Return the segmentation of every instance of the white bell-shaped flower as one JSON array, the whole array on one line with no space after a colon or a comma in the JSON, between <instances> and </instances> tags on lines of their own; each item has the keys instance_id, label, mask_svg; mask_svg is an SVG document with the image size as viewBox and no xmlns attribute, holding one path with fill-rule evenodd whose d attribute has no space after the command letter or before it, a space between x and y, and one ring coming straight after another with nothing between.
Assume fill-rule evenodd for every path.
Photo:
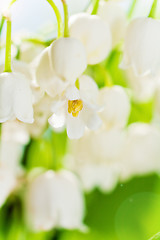
<instances>
[{"instance_id":1,"label":"white bell-shaped flower","mask_svg":"<svg viewBox=\"0 0 160 240\"><path fill-rule=\"evenodd\" d=\"M109 24L112 34L112 43L114 47L117 44L124 38L127 25L127 19L125 13L123 9L119 4L115 2L111 2L101 1L99 5L98 11L98 15L107 23Z\"/></svg>"},{"instance_id":2,"label":"white bell-shaped flower","mask_svg":"<svg viewBox=\"0 0 160 240\"><path fill-rule=\"evenodd\" d=\"M11 170L0 166L0 208L3 205L7 198L14 189L16 185L16 179L14 174Z\"/></svg>"},{"instance_id":3,"label":"white bell-shaped flower","mask_svg":"<svg viewBox=\"0 0 160 240\"><path fill-rule=\"evenodd\" d=\"M1 97L0 106L0 122L4 122L11 119L16 118L23 122L29 123L33 123L33 114L32 99L32 95L28 79L27 78L24 74L18 73L12 72L14 73L9 73L5 72L0 74L0 99Z\"/></svg>"},{"instance_id":4,"label":"white bell-shaped flower","mask_svg":"<svg viewBox=\"0 0 160 240\"><path fill-rule=\"evenodd\" d=\"M44 132L47 127L48 123L48 119L52 114L51 109L51 105L53 100L49 96L45 94L40 100L33 105L34 113L34 123L32 124L27 124L26 128L28 132L29 132L32 137L37 138Z\"/></svg>"},{"instance_id":5,"label":"white bell-shaped flower","mask_svg":"<svg viewBox=\"0 0 160 240\"><path fill-rule=\"evenodd\" d=\"M111 87L106 87L100 90L99 95L99 104L102 105L103 109L100 113L100 115L107 129L114 128L124 128L127 123L130 112L130 102L129 97L124 89L120 86L115 86Z\"/></svg>"},{"instance_id":6,"label":"white bell-shaped flower","mask_svg":"<svg viewBox=\"0 0 160 240\"><path fill-rule=\"evenodd\" d=\"M109 54L111 50L112 46L112 39L111 32L107 23L106 23L98 16L94 15L90 15L86 13L81 13L75 15L70 18L70 35L75 38L80 40L83 44L85 47L87 54L87 60L88 64L96 64L104 60Z\"/></svg>"},{"instance_id":7,"label":"white bell-shaped flower","mask_svg":"<svg viewBox=\"0 0 160 240\"><path fill-rule=\"evenodd\" d=\"M133 69L128 69L126 72L128 83L129 87L132 89L132 93L134 101L139 102L146 102L150 100L154 95L156 90L157 84L157 79L152 77L146 76L138 76L134 73Z\"/></svg>"},{"instance_id":8,"label":"white bell-shaped flower","mask_svg":"<svg viewBox=\"0 0 160 240\"><path fill-rule=\"evenodd\" d=\"M14 190L17 187L18 183L18 177L23 175L23 171L20 165L20 160L22 156L22 144L19 143L8 139L8 135L4 134L4 128L2 128L2 132L0 146L0 207L3 205L8 197Z\"/></svg>"},{"instance_id":9,"label":"white bell-shaped flower","mask_svg":"<svg viewBox=\"0 0 160 240\"><path fill-rule=\"evenodd\" d=\"M60 100L55 101L52 107L53 114L49 121L50 125L54 128L60 128L66 123L67 132L69 139L76 139L81 138L84 134L85 126L91 130L95 130L100 127L101 121L98 115L99 107L97 106L98 88L94 80L86 75L82 75L79 79L79 90L74 86L69 87L64 94Z\"/></svg>"},{"instance_id":10,"label":"white bell-shaped flower","mask_svg":"<svg viewBox=\"0 0 160 240\"><path fill-rule=\"evenodd\" d=\"M158 172L160 169L160 164L159 160L160 156L160 147L159 149L160 141L160 130L151 125L142 123L134 123L128 128L127 139L125 150L122 158L123 160L123 167L122 174L121 178L126 180L127 179L135 175L139 175L146 174L154 172Z\"/></svg>"},{"instance_id":11,"label":"white bell-shaped flower","mask_svg":"<svg viewBox=\"0 0 160 240\"><path fill-rule=\"evenodd\" d=\"M62 92L69 84L73 84L77 79L85 70L87 66L86 54L84 47L80 41L76 39L72 38L61 38L52 43L49 47L45 49L35 61L35 78L41 89L45 91L49 96L54 97Z\"/></svg>"},{"instance_id":12,"label":"white bell-shaped flower","mask_svg":"<svg viewBox=\"0 0 160 240\"><path fill-rule=\"evenodd\" d=\"M82 223L84 215L84 204L83 197L80 185L75 175L68 171L61 170L60 172L49 171L38 176L29 184L28 189L26 196L26 215L30 226L33 230L38 231L51 230L49 229L60 227L58 228L73 229L80 229L84 227Z\"/></svg>"},{"instance_id":13,"label":"white bell-shaped flower","mask_svg":"<svg viewBox=\"0 0 160 240\"><path fill-rule=\"evenodd\" d=\"M133 20L129 25L126 34L124 46L124 53L123 60L120 67L125 68L132 67L136 75L140 75L143 76L148 75L155 76L159 74L160 56L160 44L159 46L160 38L160 21L158 20L153 19L149 18L140 18Z\"/></svg>"},{"instance_id":14,"label":"white bell-shaped flower","mask_svg":"<svg viewBox=\"0 0 160 240\"><path fill-rule=\"evenodd\" d=\"M97 187L104 192L109 192L113 190L117 184L119 178L120 172L120 167L119 169L120 161L120 157L123 152L125 146L126 136L125 132L121 130L113 129L109 131L102 129L100 131L94 132L85 133L84 137L77 141L71 141L70 144L71 153L71 157L66 158L66 165L79 176L82 182L83 186L86 191L90 191Z\"/></svg>"}]
</instances>

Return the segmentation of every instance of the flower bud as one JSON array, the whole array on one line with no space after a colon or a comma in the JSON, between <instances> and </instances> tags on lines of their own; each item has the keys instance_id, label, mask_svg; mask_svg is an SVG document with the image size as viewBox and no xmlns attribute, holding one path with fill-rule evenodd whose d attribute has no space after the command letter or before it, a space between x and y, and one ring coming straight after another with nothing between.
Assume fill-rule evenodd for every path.
<instances>
[{"instance_id":1,"label":"flower bud","mask_svg":"<svg viewBox=\"0 0 160 240\"><path fill-rule=\"evenodd\" d=\"M107 24L98 16L88 15L90 14L85 13L81 13L71 17L70 22L70 35L75 38L80 40L83 44L85 47L87 54L87 60L88 64L96 64L104 60L108 55L111 49L112 41L111 33L108 24Z\"/></svg>"}]
</instances>

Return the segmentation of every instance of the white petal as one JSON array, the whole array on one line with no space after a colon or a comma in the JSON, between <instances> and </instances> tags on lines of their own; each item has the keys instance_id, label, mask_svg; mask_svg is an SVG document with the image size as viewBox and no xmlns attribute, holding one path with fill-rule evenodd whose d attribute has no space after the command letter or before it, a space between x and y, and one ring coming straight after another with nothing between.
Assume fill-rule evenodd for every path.
<instances>
[{"instance_id":1,"label":"white petal","mask_svg":"<svg viewBox=\"0 0 160 240\"><path fill-rule=\"evenodd\" d=\"M13 113L13 99L15 83L15 80L12 74L10 73L4 73L0 74L0 122L4 122L12 118L14 114Z\"/></svg>"},{"instance_id":2,"label":"white petal","mask_svg":"<svg viewBox=\"0 0 160 240\"><path fill-rule=\"evenodd\" d=\"M2 206L6 199L13 190L16 185L16 179L13 173L9 170L4 168L0 168L0 207Z\"/></svg>"},{"instance_id":3,"label":"white petal","mask_svg":"<svg viewBox=\"0 0 160 240\"><path fill-rule=\"evenodd\" d=\"M123 128L126 124L127 123L130 112L130 103L129 98L127 94L123 88L119 86L115 86L110 88L106 87L101 90L100 89L99 98L99 104L103 106L103 109L100 114L105 125L106 125L107 129L114 128Z\"/></svg>"},{"instance_id":4,"label":"white petal","mask_svg":"<svg viewBox=\"0 0 160 240\"><path fill-rule=\"evenodd\" d=\"M82 227L82 222L84 215L84 203L82 191L80 187L80 185L76 176L72 173L68 171L61 171L56 174L56 178L53 186L54 188L55 194L57 198L58 214L57 219L58 217L58 226L69 229L80 228Z\"/></svg>"},{"instance_id":5,"label":"white petal","mask_svg":"<svg viewBox=\"0 0 160 240\"><path fill-rule=\"evenodd\" d=\"M91 77L86 75L82 75L79 79L80 87L80 94L82 99L86 99L85 100L90 102L91 103L95 103L97 101L98 93L98 87L96 83Z\"/></svg>"},{"instance_id":6,"label":"white petal","mask_svg":"<svg viewBox=\"0 0 160 240\"><path fill-rule=\"evenodd\" d=\"M70 139L78 139L82 137L84 133L85 127L84 123L81 119L79 115L80 115L79 113L78 117L74 117L70 114L67 114L66 126L67 130L67 134Z\"/></svg>"},{"instance_id":7,"label":"white petal","mask_svg":"<svg viewBox=\"0 0 160 240\"><path fill-rule=\"evenodd\" d=\"M65 81L69 83L72 83L83 73L87 66L85 49L81 42L73 38L61 38L57 40L51 45L50 52L50 56L56 75L57 75Z\"/></svg>"},{"instance_id":8,"label":"white petal","mask_svg":"<svg viewBox=\"0 0 160 240\"><path fill-rule=\"evenodd\" d=\"M114 46L119 43L120 40L124 37L126 29L127 23L127 19L124 11L120 6L120 4L118 4L115 2L108 1L110 2L101 1L99 6L98 13L98 14L105 22L109 24L112 34L112 38L113 46Z\"/></svg>"},{"instance_id":9,"label":"white petal","mask_svg":"<svg viewBox=\"0 0 160 240\"><path fill-rule=\"evenodd\" d=\"M60 128L60 129L64 127L66 119L65 118L64 112L60 111L56 113L51 116L48 120L49 124L55 129Z\"/></svg>"},{"instance_id":10,"label":"white petal","mask_svg":"<svg viewBox=\"0 0 160 240\"><path fill-rule=\"evenodd\" d=\"M112 39L110 30L108 25L98 16L92 15L92 16L86 13L81 13L80 14L76 14L76 15L71 17L70 22L70 35L75 38L80 40L83 44L85 47L87 54L87 60L88 64L96 64L104 60L108 55L111 49L112 45Z\"/></svg>"},{"instance_id":11,"label":"white petal","mask_svg":"<svg viewBox=\"0 0 160 240\"><path fill-rule=\"evenodd\" d=\"M160 38L160 22L157 20L149 18L140 18L133 20L129 25L127 31L125 39L124 51L123 66L127 67L131 66L134 70L135 74L143 76L148 75L155 75L159 74L160 56L160 44L159 46Z\"/></svg>"},{"instance_id":12,"label":"white petal","mask_svg":"<svg viewBox=\"0 0 160 240\"><path fill-rule=\"evenodd\" d=\"M74 86L70 86L72 87L69 87L66 91L65 95L68 100L75 100L80 99L80 93L78 89Z\"/></svg>"},{"instance_id":13,"label":"white petal","mask_svg":"<svg viewBox=\"0 0 160 240\"><path fill-rule=\"evenodd\" d=\"M33 230L40 231L49 230L57 226L57 207L56 202L53 185L54 184L55 174L53 171L49 171L45 173L40 175L33 180L28 186L26 197L26 217L29 225Z\"/></svg>"},{"instance_id":14,"label":"white petal","mask_svg":"<svg viewBox=\"0 0 160 240\"><path fill-rule=\"evenodd\" d=\"M33 112L32 99L32 95L28 80L24 75L16 73L13 73L13 77L15 78L15 84L14 89L15 87L13 102L13 107L15 116L21 121L28 123L33 123L34 119L33 118Z\"/></svg>"},{"instance_id":15,"label":"white petal","mask_svg":"<svg viewBox=\"0 0 160 240\"><path fill-rule=\"evenodd\" d=\"M92 130L96 130L97 129L101 126L102 122L96 111L94 109L87 107L89 106L84 105L83 108L82 112L80 113L83 120L87 127Z\"/></svg>"}]
</instances>

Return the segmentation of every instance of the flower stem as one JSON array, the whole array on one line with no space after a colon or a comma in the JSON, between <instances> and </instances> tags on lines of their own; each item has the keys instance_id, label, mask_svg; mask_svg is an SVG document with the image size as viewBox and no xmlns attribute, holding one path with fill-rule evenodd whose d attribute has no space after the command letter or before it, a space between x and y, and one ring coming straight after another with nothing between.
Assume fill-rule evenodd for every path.
<instances>
[{"instance_id":1,"label":"flower stem","mask_svg":"<svg viewBox=\"0 0 160 240\"><path fill-rule=\"evenodd\" d=\"M63 5L64 15L64 37L69 37L69 28L68 23L69 19L68 8L66 1L67 0L61 0Z\"/></svg>"},{"instance_id":2,"label":"flower stem","mask_svg":"<svg viewBox=\"0 0 160 240\"><path fill-rule=\"evenodd\" d=\"M12 0L9 5L9 8L14 4L17 0Z\"/></svg>"},{"instance_id":3,"label":"flower stem","mask_svg":"<svg viewBox=\"0 0 160 240\"><path fill-rule=\"evenodd\" d=\"M156 14L156 10L158 2L158 0L154 0L149 14L148 17L153 18L154 19Z\"/></svg>"},{"instance_id":4,"label":"flower stem","mask_svg":"<svg viewBox=\"0 0 160 240\"><path fill-rule=\"evenodd\" d=\"M46 0L50 5L53 9L55 13L57 21L58 27L58 38L62 37L63 35L63 24L60 12L59 12L58 8L53 1L54 0Z\"/></svg>"},{"instance_id":5,"label":"flower stem","mask_svg":"<svg viewBox=\"0 0 160 240\"><path fill-rule=\"evenodd\" d=\"M2 18L0 24L0 38L2 33L2 32L5 20L5 19L2 15Z\"/></svg>"},{"instance_id":6,"label":"flower stem","mask_svg":"<svg viewBox=\"0 0 160 240\"><path fill-rule=\"evenodd\" d=\"M93 9L91 14L94 15L96 15L98 11L100 0L95 0L94 2Z\"/></svg>"},{"instance_id":7,"label":"flower stem","mask_svg":"<svg viewBox=\"0 0 160 240\"><path fill-rule=\"evenodd\" d=\"M6 45L5 60L5 70L3 71L8 72L12 72L11 67L11 22L10 18L7 17L6 19L7 23L6 39Z\"/></svg>"},{"instance_id":8,"label":"flower stem","mask_svg":"<svg viewBox=\"0 0 160 240\"><path fill-rule=\"evenodd\" d=\"M131 18L136 5L138 1L139 0L133 0L131 7L128 13L128 18Z\"/></svg>"}]
</instances>

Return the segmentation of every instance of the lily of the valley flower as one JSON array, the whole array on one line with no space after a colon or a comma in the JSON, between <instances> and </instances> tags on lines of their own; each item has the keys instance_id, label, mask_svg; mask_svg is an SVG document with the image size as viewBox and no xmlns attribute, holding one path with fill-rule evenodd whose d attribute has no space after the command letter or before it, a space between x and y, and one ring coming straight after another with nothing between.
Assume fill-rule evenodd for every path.
<instances>
[{"instance_id":1,"label":"lily of the valley flower","mask_svg":"<svg viewBox=\"0 0 160 240\"><path fill-rule=\"evenodd\" d=\"M17 72L9 73L5 72L0 74L0 121L1 123L6 121L12 119L16 118L23 122L29 123L33 123L33 114L32 99L32 95L28 79L24 74L18 73Z\"/></svg>"},{"instance_id":2,"label":"lily of the valley flower","mask_svg":"<svg viewBox=\"0 0 160 240\"><path fill-rule=\"evenodd\" d=\"M82 223L84 215L84 206L83 197L80 185L75 175L68 171L58 171L60 172L49 171L38 176L29 184L27 193L26 198L26 211L28 222L32 229L36 231L49 230L53 228L58 227L69 229L80 229L84 227Z\"/></svg>"},{"instance_id":3,"label":"lily of the valley flower","mask_svg":"<svg viewBox=\"0 0 160 240\"><path fill-rule=\"evenodd\" d=\"M147 75L154 76L158 74L159 74L160 56L160 44L159 46L160 38L160 21L154 19L148 18L140 18L133 20L129 25L126 33L124 49L124 55L121 67L124 68L132 67L136 75L140 75L142 76Z\"/></svg>"},{"instance_id":4,"label":"lily of the valley flower","mask_svg":"<svg viewBox=\"0 0 160 240\"><path fill-rule=\"evenodd\" d=\"M97 113L99 109L96 104L97 99L98 95L98 88L96 84L93 79L88 76L84 75L79 78L79 90L74 86L69 87L64 94L61 99L54 103L52 110L54 113L52 117L49 120L50 125L54 128L61 127L66 123L67 133L69 138L73 139L77 139L83 136L85 130L85 126L92 130L96 130L101 125L101 121ZM57 122L62 125L57 126Z\"/></svg>"},{"instance_id":5,"label":"lily of the valley flower","mask_svg":"<svg viewBox=\"0 0 160 240\"><path fill-rule=\"evenodd\" d=\"M1 167L0 165L0 208L6 200L10 193L12 192L16 185L16 180L15 176L11 170L4 167Z\"/></svg>"},{"instance_id":6,"label":"lily of the valley flower","mask_svg":"<svg viewBox=\"0 0 160 240\"><path fill-rule=\"evenodd\" d=\"M119 4L115 2L111 2L101 1L99 5L98 14L105 22L109 24L112 34L112 40L113 46L114 46L120 42L124 37L126 29L127 23L127 19L124 11L120 6Z\"/></svg>"},{"instance_id":7,"label":"lily of the valley flower","mask_svg":"<svg viewBox=\"0 0 160 240\"><path fill-rule=\"evenodd\" d=\"M127 179L135 175L139 175L146 174L154 172L158 172L160 169L159 156L160 158L160 147L159 149L160 141L160 130L155 127L151 125L142 123L135 123L129 126L127 136L127 140L124 153L122 158L123 160L123 164L124 164L121 178L126 180Z\"/></svg>"},{"instance_id":8,"label":"lily of the valley flower","mask_svg":"<svg viewBox=\"0 0 160 240\"><path fill-rule=\"evenodd\" d=\"M70 84L74 84L77 78L83 73L87 66L86 54L84 47L80 41L73 38L61 38L52 43L49 47L44 50L41 54L35 61L35 78L42 90L52 97L54 97L59 94Z\"/></svg>"},{"instance_id":9,"label":"lily of the valley flower","mask_svg":"<svg viewBox=\"0 0 160 240\"><path fill-rule=\"evenodd\" d=\"M106 87L100 90L99 95L99 104L103 106L103 110L101 111L100 115L107 129L116 128L124 128L127 123L130 112L130 102L129 98L127 94L123 88L119 86L114 86L112 87Z\"/></svg>"},{"instance_id":10,"label":"lily of the valley flower","mask_svg":"<svg viewBox=\"0 0 160 240\"><path fill-rule=\"evenodd\" d=\"M83 44L85 47L87 54L87 60L88 64L96 64L104 60L108 55L111 49L112 45L112 39L110 30L108 24L103 21L99 16L92 15L92 16L86 13L82 13L75 15L70 18L70 35L75 38L80 40Z\"/></svg>"},{"instance_id":11,"label":"lily of the valley flower","mask_svg":"<svg viewBox=\"0 0 160 240\"><path fill-rule=\"evenodd\" d=\"M34 113L34 123L32 124L27 124L26 128L28 132L29 132L32 137L37 138L42 134L47 127L48 123L48 119L52 114L51 109L51 105L53 100L49 96L45 94L40 100L33 105Z\"/></svg>"},{"instance_id":12,"label":"lily of the valley flower","mask_svg":"<svg viewBox=\"0 0 160 240\"><path fill-rule=\"evenodd\" d=\"M128 83L128 84L132 90L133 98L136 102L146 102L153 98L157 86L157 82L158 78L155 78L147 76L138 76L134 73L133 69L128 69L126 72Z\"/></svg>"},{"instance_id":13,"label":"lily of the valley flower","mask_svg":"<svg viewBox=\"0 0 160 240\"><path fill-rule=\"evenodd\" d=\"M121 130L113 129L109 131L102 129L95 132L89 132L84 135L84 137L77 141L71 141L70 146L72 157L67 159L66 160L66 164L79 176L83 184L83 186L86 191L90 191L97 187L104 192L109 192L113 190L117 184L119 178L120 172L119 163L120 165L121 155L125 146L126 137L125 132Z\"/></svg>"}]
</instances>

